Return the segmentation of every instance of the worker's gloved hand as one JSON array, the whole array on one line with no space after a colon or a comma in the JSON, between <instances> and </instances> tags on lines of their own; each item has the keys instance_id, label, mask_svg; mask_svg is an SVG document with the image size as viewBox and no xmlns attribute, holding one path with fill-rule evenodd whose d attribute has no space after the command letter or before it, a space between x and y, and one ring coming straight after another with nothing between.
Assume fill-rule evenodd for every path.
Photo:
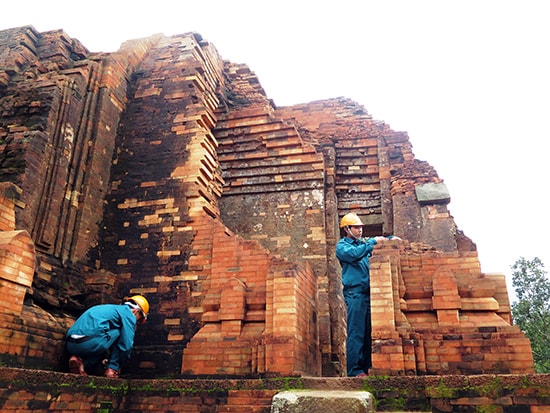
<instances>
[{"instance_id":1,"label":"worker's gloved hand","mask_svg":"<svg viewBox=\"0 0 550 413\"><path fill-rule=\"evenodd\" d=\"M107 368L104 373L105 377L110 378L117 378L119 377L119 373L118 371L111 368Z\"/></svg>"},{"instance_id":2,"label":"worker's gloved hand","mask_svg":"<svg viewBox=\"0 0 550 413\"><path fill-rule=\"evenodd\" d=\"M388 235L390 236L378 236L374 237L377 242L389 240L400 240L402 239L398 237L393 235Z\"/></svg>"}]
</instances>

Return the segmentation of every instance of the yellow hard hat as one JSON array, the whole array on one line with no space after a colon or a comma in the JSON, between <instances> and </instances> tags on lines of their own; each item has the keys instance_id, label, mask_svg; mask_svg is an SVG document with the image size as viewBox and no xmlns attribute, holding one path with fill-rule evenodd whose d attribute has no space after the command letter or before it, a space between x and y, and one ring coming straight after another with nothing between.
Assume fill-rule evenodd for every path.
<instances>
[{"instance_id":1,"label":"yellow hard hat","mask_svg":"<svg viewBox=\"0 0 550 413\"><path fill-rule=\"evenodd\" d=\"M361 220L358 216L357 214L352 212L353 213L348 213L344 215L340 222L340 228L343 228L349 226L353 226L364 225Z\"/></svg>"},{"instance_id":2,"label":"yellow hard hat","mask_svg":"<svg viewBox=\"0 0 550 413\"><path fill-rule=\"evenodd\" d=\"M130 296L129 300L132 301L139 306L143 313L146 319L149 311L149 304L146 298L141 295L135 295L131 297Z\"/></svg>"}]
</instances>

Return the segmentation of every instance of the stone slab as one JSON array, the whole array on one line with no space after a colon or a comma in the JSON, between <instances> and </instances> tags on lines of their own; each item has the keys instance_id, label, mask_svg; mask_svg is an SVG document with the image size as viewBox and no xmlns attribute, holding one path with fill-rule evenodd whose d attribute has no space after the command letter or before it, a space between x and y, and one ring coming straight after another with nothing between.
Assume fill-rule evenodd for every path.
<instances>
[{"instance_id":1,"label":"stone slab","mask_svg":"<svg viewBox=\"0 0 550 413\"><path fill-rule=\"evenodd\" d=\"M309 412L338 413L374 413L374 399L371 393L363 391L330 391L296 390L294 391L284 391L275 395L272 400L271 413L305 413Z\"/></svg>"},{"instance_id":2,"label":"stone slab","mask_svg":"<svg viewBox=\"0 0 550 413\"><path fill-rule=\"evenodd\" d=\"M445 184L443 183L428 183L426 184L416 185L415 188L417 199L420 203L429 203L448 204L450 201L450 194Z\"/></svg>"}]
</instances>

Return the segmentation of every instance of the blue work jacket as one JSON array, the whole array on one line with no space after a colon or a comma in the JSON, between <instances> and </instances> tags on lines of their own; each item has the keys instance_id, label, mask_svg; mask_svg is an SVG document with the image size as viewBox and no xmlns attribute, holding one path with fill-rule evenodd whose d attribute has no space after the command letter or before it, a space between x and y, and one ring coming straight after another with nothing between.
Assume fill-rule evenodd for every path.
<instances>
[{"instance_id":1,"label":"blue work jacket","mask_svg":"<svg viewBox=\"0 0 550 413\"><path fill-rule=\"evenodd\" d=\"M373 249L377 242L375 238L370 238L358 240L348 237L344 237L337 243L336 250L336 255L342 267L342 280L344 291L349 290L354 290L358 292L368 293L370 286L370 266L369 259L372 254Z\"/></svg>"},{"instance_id":2,"label":"blue work jacket","mask_svg":"<svg viewBox=\"0 0 550 413\"><path fill-rule=\"evenodd\" d=\"M67 332L68 337L74 335L78 336L99 337L114 337L120 335L116 346L119 348L122 360L129 358L134 342L137 320L130 307L126 305L108 304L102 304L90 308L81 315Z\"/></svg>"}]
</instances>

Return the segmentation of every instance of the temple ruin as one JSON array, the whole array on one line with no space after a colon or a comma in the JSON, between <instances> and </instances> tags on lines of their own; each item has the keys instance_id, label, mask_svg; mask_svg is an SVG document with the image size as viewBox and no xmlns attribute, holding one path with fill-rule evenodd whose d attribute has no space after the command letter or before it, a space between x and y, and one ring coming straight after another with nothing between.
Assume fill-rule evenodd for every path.
<instances>
[{"instance_id":1,"label":"temple ruin","mask_svg":"<svg viewBox=\"0 0 550 413\"><path fill-rule=\"evenodd\" d=\"M401 376L534 373L530 342L512 321L504 275L482 273L474 242L458 229L449 210L450 195L444 181L428 163L415 158L408 135L372 118L361 104L342 97L279 108L266 94L251 68L223 59L214 46L195 32L172 36L157 35L125 42L116 53L94 53L61 30L42 32L28 26L0 31L0 294L0 359L4 366L66 371L65 331L84 309L98 303L119 302L126 296L140 292L152 303L147 327L138 331L133 358L123 371L130 376L235 377L288 376L338 377L345 374L345 308L335 247L339 237L338 220L348 211L356 211L366 224L366 235L394 234L403 239L380 242L371 260L373 347L373 375Z\"/></svg>"}]
</instances>

